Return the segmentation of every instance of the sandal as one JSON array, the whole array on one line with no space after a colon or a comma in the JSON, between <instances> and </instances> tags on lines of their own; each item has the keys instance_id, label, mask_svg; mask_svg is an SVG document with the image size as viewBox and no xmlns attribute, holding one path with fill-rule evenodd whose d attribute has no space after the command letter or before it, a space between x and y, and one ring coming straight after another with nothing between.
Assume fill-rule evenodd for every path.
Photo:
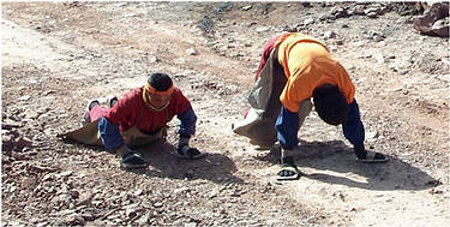
<instances>
[{"instance_id":1,"label":"sandal","mask_svg":"<svg viewBox=\"0 0 450 227\"><path fill-rule=\"evenodd\" d=\"M148 166L147 162L144 159L140 154L136 153L130 153L126 155L125 155L120 162L120 166L123 168L128 169L139 168L143 168Z\"/></svg>"},{"instance_id":2,"label":"sandal","mask_svg":"<svg viewBox=\"0 0 450 227\"><path fill-rule=\"evenodd\" d=\"M111 108L117 104L118 102L118 98L115 96L110 96L108 97L107 98L107 103L109 106Z\"/></svg>"},{"instance_id":3,"label":"sandal","mask_svg":"<svg viewBox=\"0 0 450 227\"><path fill-rule=\"evenodd\" d=\"M300 173L296 166L285 166L281 168L281 170L277 173L277 177L276 179L280 181L285 180L295 180L299 178L300 177Z\"/></svg>"},{"instance_id":4,"label":"sandal","mask_svg":"<svg viewBox=\"0 0 450 227\"><path fill-rule=\"evenodd\" d=\"M371 151L367 151L366 157L364 158L358 158L357 161L365 163L384 163L388 161L389 159L384 155L380 153Z\"/></svg>"},{"instance_id":5,"label":"sandal","mask_svg":"<svg viewBox=\"0 0 450 227\"><path fill-rule=\"evenodd\" d=\"M192 148L188 146L186 146L182 148L184 149L178 149L177 153L176 153L180 158L187 159L198 159L206 155L206 153L201 151L196 148Z\"/></svg>"}]
</instances>

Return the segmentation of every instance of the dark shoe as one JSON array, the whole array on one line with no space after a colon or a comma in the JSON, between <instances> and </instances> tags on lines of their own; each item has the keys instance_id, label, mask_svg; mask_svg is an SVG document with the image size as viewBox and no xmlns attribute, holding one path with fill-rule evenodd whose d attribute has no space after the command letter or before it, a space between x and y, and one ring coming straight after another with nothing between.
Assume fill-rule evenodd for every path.
<instances>
[{"instance_id":1,"label":"dark shoe","mask_svg":"<svg viewBox=\"0 0 450 227\"><path fill-rule=\"evenodd\" d=\"M85 111L81 120L81 124L83 127L90 123L91 123L90 114L88 113L92 110L91 109L98 105L100 105L100 101L99 103L98 99L92 99L87 103Z\"/></svg>"},{"instance_id":2,"label":"dark shoe","mask_svg":"<svg viewBox=\"0 0 450 227\"><path fill-rule=\"evenodd\" d=\"M355 146L354 151L355 155L357 156L357 160L361 162L368 163L380 163L387 162L388 160L388 158L384 155L380 153L372 151L369 151L364 148L364 146Z\"/></svg>"},{"instance_id":3,"label":"dark shoe","mask_svg":"<svg viewBox=\"0 0 450 227\"><path fill-rule=\"evenodd\" d=\"M111 108L118 103L118 98L115 96L111 96L113 97L108 97L107 102L108 103L110 108Z\"/></svg>"},{"instance_id":4,"label":"dark shoe","mask_svg":"<svg viewBox=\"0 0 450 227\"><path fill-rule=\"evenodd\" d=\"M282 157L282 167L277 174L277 179L278 181L289 180L295 180L299 178L300 176L300 172L296 166L295 164L292 156L285 156L287 157Z\"/></svg>"},{"instance_id":5,"label":"dark shoe","mask_svg":"<svg viewBox=\"0 0 450 227\"><path fill-rule=\"evenodd\" d=\"M297 180L300 176L299 172L296 166L285 166L281 168L277 174L277 179L278 181L289 180Z\"/></svg>"},{"instance_id":6,"label":"dark shoe","mask_svg":"<svg viewBox=\"0 0 450 227\"><path fill-rule=\"evenodd\" d=\"M100 103L98 99L94 99L89 101L86 109L88 110L86 111L91 111L92 109L93 108L98 105L100 105Z\"/></svg>"},{"instance_id":7,"label":"dark shoe","mask_svg":"<svg viewBox=\"0 0 450 227\"><path fill-rule=\"evenodd\" d=\"M178 148L177 153L178 156L182 158L189 159L197 159L202 157L206 155L206 153L202 152L196 148L192 148L188 146L182 146L184 147Z\"/></svg>"},{"instance_id":8,"label":"dark shoe","mask_svg":"<svg viewBox=\"0 0 450 227\"><path fill-rule=\"evenodd\" d=\"M142 168L147 167L148 164L147 163L140 154L136 153L130 153L126 155L125 155L120 162L120 166L123 168L127 169L138 168Z\"/></svg>"},{"instance_id":9,"label":"dark shoe","mask_svg":"<svg viewBox=\"0 0 450 227\"><path fill-rule=\"evenodd\" d=\"M384 155L380 153L371 151L366 151L365 155L362 157L358 156L358 159L356 159L360 162L369 163L384 163L388 161L389 159Z\"/></svg>"}]
</instances>

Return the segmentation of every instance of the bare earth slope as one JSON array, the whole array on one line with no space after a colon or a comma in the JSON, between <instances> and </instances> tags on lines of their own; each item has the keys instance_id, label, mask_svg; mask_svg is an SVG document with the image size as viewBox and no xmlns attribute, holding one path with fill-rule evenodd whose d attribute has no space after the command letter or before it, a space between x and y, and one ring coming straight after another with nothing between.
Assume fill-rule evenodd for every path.
<instances>
[{"instance_id":1,"label":"bare earth slope","mask_svg":"<svg viewBox=\"0 0 450 227\"><path fill-rule=\"evenodd\" d=\"M374 19L363 15L338 18L330 16L335 8L354 9L354 4L313 3L312 7L299 3L187 3L116 3L2 3L2 225L26 224L43 226L52 225L97 225L254 226L446 226L450 224L449 209L449 129L448 125L449 69L448 39L420 35L412 28L411 16L400 16L384 4L363 4L364 8L379 7L385 11ZM313 112L299 134L301 142L296 161L304 175L299 181L278 183L273 179L278 168L279 150L261 151L250 145L247 140L232 133L230 125L239 120L247 107L246 98L252 84L262 46L272 36L280 33L287 28L294 28L322 39L349 72L354 80L365 126L367 146L388 155L392 161L381 165L369 165L355 162L353 153L340 128L326 125ZM73 144L65 144L56 138L56 134L78 127L86 103L89 99L113 94L119 96L144 82L148 73L162 70L172 76L185 95L190 98L199 118L194 145L210 154L204 159L191 162L177 159L173 152L176 139L176 120L170 123L168 143L155 145L151 151L143 151L151 166L147 170L131 171L120 170L116 156L102 149Z\"/></svg>"}]
</instances>

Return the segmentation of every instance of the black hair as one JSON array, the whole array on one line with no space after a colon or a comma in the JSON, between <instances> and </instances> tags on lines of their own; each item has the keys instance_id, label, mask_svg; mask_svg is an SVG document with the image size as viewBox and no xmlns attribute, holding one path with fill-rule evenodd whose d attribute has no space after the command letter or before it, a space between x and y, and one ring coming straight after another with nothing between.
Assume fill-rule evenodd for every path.
<instances>
[{"instance_id":1,"label":"black hair","mask_svg":"<svg viewBox=\"0 0 450 227\"><path fill-rule=\"evenodd\" d=\"M313 94L313 100L316 112L318 113L319 117L327 123L333 125L338 125L346 122L349 108L348 109L348 104L346 99L339 89L336 85L328 84L324 84L314 89Z\"/></svg>"},{"instance_id":2,"label":"black hair","mask_svg":"<svg viewBox=\"0 0 450 227\"><path fill-rule=\"evenodd\" d=\"M172 80L171 79L167 74L163 73L154 73L150 75L148 79L148 83L155 89L158 91L165 91L169 89L173 84Z\"/></svg>"}]
</instances>

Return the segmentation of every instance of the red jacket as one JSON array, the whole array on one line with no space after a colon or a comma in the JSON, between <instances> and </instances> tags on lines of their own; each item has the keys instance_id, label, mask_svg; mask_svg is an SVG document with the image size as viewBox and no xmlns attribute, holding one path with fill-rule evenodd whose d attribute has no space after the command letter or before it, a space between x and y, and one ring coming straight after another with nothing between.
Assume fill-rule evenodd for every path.
<instances>
[{"instance_id":1,"label":"red jacket","mask_svg":"<svg viewBox=\"0 0 450 227\"><path fill-rule=\"evenodd\" d=\"M140 122L136 125L138 129L145 133L155 133L164 127L176 115L182 114L191 107L189 100L183 95L179 88L176 87L171 97L169 106L165 109L159 112L150 109L145 106L143 98L143 86L130 91L115 105L108 112L104 117L112 123L119 125L119 130L123 131L127 130L136 124L136 122L142 109L144 109Z\"/></svg>"},{"instance_id":2,"label":"red jacket","mask_svg":"<svg viewBox=\"0 0 450 227\"><path fill-rule=\"evenodd\" d=\"M255 82L257 81L264 66L265 66L266 62L270 56L270 54L272 50L275 46L276 42L278 41L281 36L281 34L270 39L264 46L263 51L261 54L261 58L260 63L258 67L257 74L255 77Z\"/></svg>"}]
</instances>

